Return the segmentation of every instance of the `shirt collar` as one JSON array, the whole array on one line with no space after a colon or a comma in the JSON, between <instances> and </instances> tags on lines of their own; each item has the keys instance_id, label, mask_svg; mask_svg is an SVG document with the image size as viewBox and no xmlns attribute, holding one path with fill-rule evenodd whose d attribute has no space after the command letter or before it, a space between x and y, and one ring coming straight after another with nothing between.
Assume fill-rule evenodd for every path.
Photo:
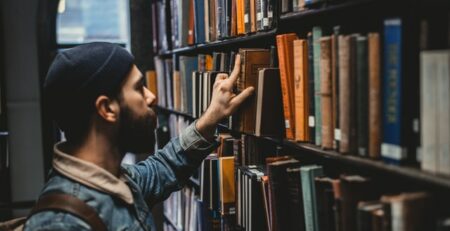
<instances>
[{"instance_id":1,"label":"shirt collar","mask_svg":"<svg viewBox=\"0 0 450 231\"><path fill-rule=\"evenodd\" d=\"M63 175L73 180L102 192L118 197L127 203L132 204L134 200L133 199L132 193L129 187L125 182L126 178L122 172L120 178L118 178L106 170L94 164L75 157L61 151L60 146L64 143L59 143L54 146L53 168Z\"/></svg>"}]
</instances>

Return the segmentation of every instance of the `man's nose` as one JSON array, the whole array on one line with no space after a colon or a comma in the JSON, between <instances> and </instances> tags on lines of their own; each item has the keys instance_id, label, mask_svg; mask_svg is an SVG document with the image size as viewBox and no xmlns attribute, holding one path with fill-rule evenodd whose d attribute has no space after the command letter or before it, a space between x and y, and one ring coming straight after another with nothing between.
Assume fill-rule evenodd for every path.
<instances>
[{"instance_id":1,"label":"man's nose","mask_svg":"<svg viewBox=\"0 0 450 231\"><path fill-rule=\"evenodd\" d=\"M148 106L154 106L157 102L156 97L148 88L144 87L146 100Z\"/></svg>"}]
</instances>

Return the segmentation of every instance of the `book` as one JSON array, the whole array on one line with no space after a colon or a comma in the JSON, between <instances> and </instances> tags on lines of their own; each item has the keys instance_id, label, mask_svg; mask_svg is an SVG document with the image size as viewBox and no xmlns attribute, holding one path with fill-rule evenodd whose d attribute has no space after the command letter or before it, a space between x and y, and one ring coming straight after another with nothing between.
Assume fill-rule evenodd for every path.
<instances>
[{"instance_id":1,"label":"book","mask_svg":"<svg viewBox=\"0 0 450 231\"><path fill-rule=\"evenodd\" d=\"M220 211L222 215L235 213L235 184L234 179L235 181L234 172L234 156L229 156L227 157L219 157L219 167L220 201Z\"/></svg>"},{"instance_id":2,"label":"book","mask_svg":"<svg viewBox=\"0 0 450 231\"><path fill-rule=\"evenodd\" d=\"M320 40L320 88L321 126L321 144L322 148L327 149L333 149L334 131L333 123L332 94L331 64L331 37L322 37Z\"/></svg>"},{"instance_id":3,"label":"book","mask_svg":"<svg viewBox=\"0 0 450 231\"><path fill-rule=\"evenodd\" d=\"M256 136L283 137L284 131L283 126L282 97L279 70L278 68L264 68L259 70L258 85L256 95L256 110L255 133Z\"/></svg>"},{"instance_id":4,"label":"book","mask_svg":"<svg viewBox=\"0 0 450 231\"><path fill-rule=\"evenodd\" d=\"M146 84L147 88L156 96L158 96L158 92L157 89L158 89L156 72L154 70L150 70L145 72ZM2 89L0 88L0 95L2 94ZM2 113L1 108L0 110L0 116ZM0 96L0 100L2 99L2 96ZM0 86L1 87L2 87L1 85Z\"/></svg>"},{"instance_id":5,"label":"book","mask_svg":"<svg viewBox=\"0 0 450 231\"><path fill-rule=\"evenodd\" d=\"M340 111L339 104L339 44L340 26L335 26L333 29L334 33L331 36L331 66L332 90L333 124L333 138L334 140L333 147L335 150L339 150L340 137L339 116L339 109Z\"/></svg>"},{"instance_id":6,"label":"book","mask_svg":"<svg viewBox=\"0 0 450 231\"><path fill-rule=\"evenodd\" d=\"M368 156L368 151L367 153L368 145L368 108L369 98L368 94L369 88L368 84L369 80L368 65L368 42L367 37L363 36L358 36L356 39L356 74L355 78L356 82L356 114L357 124L356 128L357 132L357 153L361 156Z\"/></svg>"},{"instance_id":7,"label":"book","mask_svg":"<svg viewBox=\"0 0 450 231\"><path fill-rule=\"evenodd\" d=\"M339 181L338 179L334 179L327 177L316 177L315 180L316 195L317 205L318 223L320 224L320 230L336 230L335 225L335 201L334 190L333 185L338 183Z\"/></svg>"},{"instance_id":8,"label":"book","mask_svg":"<svg viewBox=\"0 0 450 231\"><path fill-rule=\"evenodd\" d=\"M195 35L195 40L197 44L200 44L205 42L206 41L205 34L205 1L203 0L194 0L194 4L195 6L194 11L194 15Z\"/></svg>"},{"instance_id":9,"label":"book","mask_svg":"<svg viewBox=\"0 0 450 231\"><path fill-rule=\"evenodd\" d=\"M339 39L339 91L339 113L340 141L339 152L344 154L350 152L350 105L349 107L350 99L350 37L348 36L340 35L338 39Z\"/></svg>"},{"instance_id":10,"label":"book","mask_svg":"<svg viewBox=\"0 0 450 231\"><path fill-rule=\"evenodd\" d=\"M293 51L293 41L297 39L297 35L293 33L289 34L277 35L276 40L277 40L278 54L282 92L284 118L285 122L286 136L287 139L294 139L295 130L294 93L294 82Z\"/></svg>"},{"instance_id":11,"label":"book","mask_svg":"<svg viewBox=\"0 0 450 231\"><path fill-rule=\"evenodd\" d=\"M319 146L322 144L322 130L321 125L322 127L321 100L320 93L321 89L320 62L320 54L321 56L320 47L320 39L322 36L322 29L319 27L313 27L312 35L313 49L313 54L314 76L314 88L315 96L314 94L315 124L315 144Z\"/></svg>"},{"instance_id":12,"label":"book","mask_svg":"<svg viewBox=\"0 0 450 231\"><path fill-rule=\"evenodd\" d=\"M379 201L362 201L358 203L357 212L357 230L373 230L374 217L373 216L374 211L381 210L383 209L383 204Z\"/></svg>"},{"instance_id":13,"label":"book","mask_svg":"<svg viewBox=\"0 0 450 231\"><path fill-rule=\"evenodd\" d=\"M258 92L258 83L259 69L269 67L270 61L270 55L269 50L263 49L240 49L239 51L241 59L241 73L237 81L237 91L238 93L251 86L255 88L255 92ZM248 98L239 109L240 125L240 131L247 133L254 134L255 132L256 109L257 103L257 97L253 95Z\"/></svg>"},{"instance_id":14,"label":"book","mask_svg":"<svg viewBox=\"0 0 450 231\"><path fill-rule=\"evenodd\" d=\"M294 54L294 81L295 85L294 90L295 108L294 112L295 116L295 141L309 141L308 120L309 113L308 110L308 91L309 93L308 84L308 56L307 41L300 39L298 40L294 40L293 44Z\"/></svg>"},{"instance_id":15,"label":"book","mask_svg":"<svg viewBox=\"0 0 450 231\"><path fill-rule=\"evenodd\" d=\"M370 158L377 159L380 157L381 153L381 76L380 55L381 51L380 42L380 37L379 33L368 33L368 53L369 75L369 102L368 113L369 115L368 154Z\"/></svg>"},{"instance_id":16,"label":"book","mask_svg":"<svg viewBox=\"0 0 450 231\"><path fill-rule=\"evenodd\" d=\"M273 162L267 164L267 174L269 178L269 192L272 205L272 219L271 230L287 230L291 227L289 225L294 222L289 214L290 210L289 212L286 208L290 206L288 198L290 198L288 187L288 168L295 168L300 166L300 162L294 159L290 159L286 160L282 160Z\"/></svg>"},{"instance_id":17,"label":"book","mask_svg":"<svg viewBox=\"0 0 450 231\"><path fill-rule=\"evenodd\" d=\"M314 88L315 90L315 86L314 80L315 82L314 73L314 56L313 41L312 32L309 32L307 36L308 46L308 90L308 103L309 107L308 108L308 129L310 141L311 143L315 143L315 134L316 130L315 125L315 93Z\"/></svg>"},{"instance_id":18,"label":"book","mask_svg":"<svg viewBox=\"0 0 450 231\"><path fill-rule=\"evenodd\" d=\"M315 231L320 230L320 225L318 219L317 207L316 194L316 190L314 180L316 178L324 175L322 167L317 165L310 165L301 167L301 183L302 187L304 208L305 222L306 231Z\"/></svg>"},{"instance_id":19,"label":"book","mask_svg":"<svg viewBox=\"0 0 450 231\"><path fill-rule=\"evenodd\" d=\"M188 17L189 21L188 22L187 41L187 45L191 45L195 44L195 10L194 0L189 0L189 6Z\"/></svg>"}]
</instances>

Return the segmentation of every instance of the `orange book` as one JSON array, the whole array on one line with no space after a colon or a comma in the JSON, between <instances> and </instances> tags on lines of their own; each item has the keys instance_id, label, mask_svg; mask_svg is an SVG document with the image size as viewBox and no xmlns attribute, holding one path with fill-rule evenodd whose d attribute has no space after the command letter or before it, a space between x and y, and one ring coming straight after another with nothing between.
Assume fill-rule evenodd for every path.
<instances>
[{"instance_id":1,"label":"orange book","mask_svg":"<svg viewBox=\"0 0 450 231\"><path fill-rule=\"evenodd\" d=\"M232 36L236 36L237 32L237 7L236 0L230 0L232 1L231 16L231 28L230 35Z\"/></svg>"},{"instance_id":2,"label":"orange book","mask_svg":"<svg viewBox=\"0 0 450 231\"><path fill-rule=\"evenodd\" d=\"M236 7L237 31L237 35L245 34L245 30L244 13L244 0L236 0Z\"/></svg>"},{"instance_id":3,"label":"orange book","mask_svg":"<svg viewBox=\"0 0 450 231\"><path fill-rule=\"evenodd\" d=\"M307 41L303 39L293 41L294 57L294 68L295 88L294 92L295 100L295 141L307 141L309 140L307 119L309 114L308 113L308 72L308 58Z\"/></svg>"},{"instance_id":4,"label":"orange book","mask_svg":"<svg viewBox=\"0 0 450 231\"><path fill-rule=\"evenodd\" d=\"M189 16L188 33L188 42L187 40L188 45L192 45L195 43L195 39L194 26L195 28L194 21L194 2L193 0L189 0L189 13L188 18Z\"/></svg>"},{"instance_id":5,"label":"orange book","mask_svg":"<svg viewBox=\"0 0 450 231\"><path fill-rule=\"evenodd\" d=\"M256 30L256 3L255 1L257 0L250 0L250 31L252 32L256 32L257 28Z\"/></svg>"},{"instance_id":6,"label":"orange book","mask_svg":"<svg viewBox=\"0 0 450 231\"><path fill-rule=\"evenodd\" d=\"M294 99L294 83L293 44L294 40L298 39L297 35L294 33L280 35L276 36L278 53L280 72L280 76L282 91L283 107L284 111L286 134L286 138L293 140L295 132Z\"/></svg>"},{"instance_id":7,"label":"orange book","mask_svg":"<svg viewBox=\"0 0 450 231\"><path fill-rule=\"evenodd\" d=\"M213 67L213 59L212 55L206 55L205 67L205 71L212 71Z\"/></svg>"},{"instance_id":8,"label":"orange book","mask_svg":"<svg viewBox=\"0 0 450 231\"><path fill-rule=\"evenodd\" d=\"M149 70L148 72L147 70L145 74L146 78L147 88L156 96L158 96L157 83L157 79L156 72L153 70Z\"/></svg>"},{"instance_id":9,"label":"orange book","mask_svg":"<svg viewBox=\"0 0 450 231\"><path fill-rule=\"evenodd\" d=\"M235 198L235 186L234 165L234 156L228 157L219 157L219 171L220 195L221 211L220 211L222 215L231 214L232 212L232 207L234 210Z\"/></svg>"}]
</instances>

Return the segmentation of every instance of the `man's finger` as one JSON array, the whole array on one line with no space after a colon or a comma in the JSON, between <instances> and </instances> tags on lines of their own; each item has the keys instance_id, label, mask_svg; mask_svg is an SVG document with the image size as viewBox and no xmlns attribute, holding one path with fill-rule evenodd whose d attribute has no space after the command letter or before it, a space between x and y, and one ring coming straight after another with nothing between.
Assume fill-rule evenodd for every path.
<instances>
[{"instance_id":1,"label":"man's finger","mask_svg":"<svg viewBox=\"0 0 450 231\"><path fill-rule=\"evenodd\" d=\"M254 88L252 87L248 87L239 94L232 99L230 103L233 107L236 107L240 105L246 99L254 93Z\"/></svg>"},{"instance_id":2,"label":"man's finger","mask_svg":"<svg viewBox=\"0 0 450 231\"><path fill-rule=\"evenodd\" d=\"M238 53L236 56L234 67L229 79L229 81L231 84L232 86L235 83L240 73L241 61L240 56Z\"/></svg>"},{"instance_id":3,"label":"man's finger","mask_svg":"<svg viewBox=\"0 0 450 231\"><path fill-rule=\"evenodd\" d=\"M219 73L216 78L215 81L216 82L223 80L228 78L228 74L224 73Z\"/></svg>"}]
</instances>

